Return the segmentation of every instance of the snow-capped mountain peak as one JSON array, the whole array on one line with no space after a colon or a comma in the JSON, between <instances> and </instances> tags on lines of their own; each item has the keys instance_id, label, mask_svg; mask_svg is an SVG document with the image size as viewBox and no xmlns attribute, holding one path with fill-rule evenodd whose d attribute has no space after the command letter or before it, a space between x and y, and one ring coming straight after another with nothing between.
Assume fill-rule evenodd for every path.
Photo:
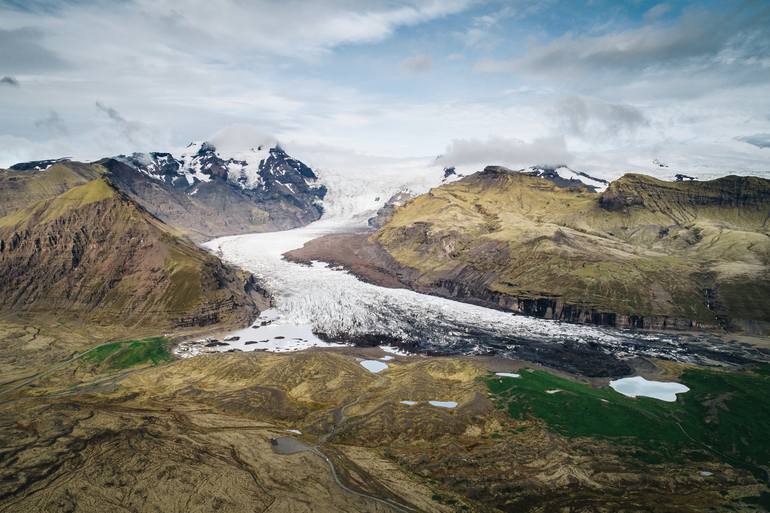
<instances>
[{"instance_id":1,"label":"snow-capped mountain peak","mask_svg":"<svg viewBox=\"0 0 770 513\"><path fill-rule=\"evenodd\" d=\"M177 158L169 153L154 152L146 153L135 153L129 156L119 155L118 159L153 179L180 186L192 187L197 184L220 179L245 190L265 190L276 186L282 188L284 193L294 194L299 191L310 192L322 199L325 192L323 186L317 183L318 177L312 169L297 159L290 156L277 144L272 147L265 145L256 145L245 151L241 151L228 155L222 155L213 143L206 141L190 143Z\"/></svg>"},{"instance_id":2,"label":"snow-capped mountain peak","mask_svg":"<svg viewBox=\"0 0 770 513\"><path fill-rule=\"evenodd\" d=\"M597 178L580 171L576 171L565 165L548 166L542 165L528 167L520 172L533 176L538 176L549 180L560 186L565 187L585 186L595 192L602 192L610 183L603 179Z\"/></svg>"},{"instance_id":3,"label":"snow-capped mountain peak","mask_svg":"<svg viewBox=\"0 0 770 513\"><path fill-rule=\"evenodd\" d=\"M245 230L258 231L264 229L290 229L318 219L324 211L323 201L327 191L312 169L277 145L256 144L239 151L221 151L212 141L192 142L176 155L161 152L139 153L103 159L99 162L107 169L110 179L148 206L149 210L162 219L171 219L197 233L220 234Z\"/></svg>"}]
</instances>

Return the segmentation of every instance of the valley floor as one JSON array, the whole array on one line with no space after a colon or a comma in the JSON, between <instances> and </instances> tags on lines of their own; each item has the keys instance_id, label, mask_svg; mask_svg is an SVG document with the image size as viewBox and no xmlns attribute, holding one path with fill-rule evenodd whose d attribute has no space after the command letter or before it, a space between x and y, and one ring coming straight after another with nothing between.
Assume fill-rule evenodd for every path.
<instances>
[{"instance_id":1,"label":"valley floor","mask_svg":"<svg viewBox=\"0 0 770 513\"><path fill-rule=\"evenodd\" d=\"M733 453L727 440L704 434L689 415L710 393L738 416L724 426L725 431L742 420L745 396L733 397L743 384L692 385L707 376L688 366L659 361L646 372L649 378L687 379L694 391L672 406L650 399L631 399L576 377L543 372L529 363L488 357L452 358L389 355L376 348L317 349L289 354L251 353L211 354L183 360L133 358L143 340L79 357L19 388L2 387L0 512L103 511L106 504L121 511L539 511L703 511L736 505L748 511L767 493L767 476L741 452ZM768 420L765 404L752 409L753 428L742 435L754 446L756 460L769 454L761 429ZM662 435L643 440L628 424L638 415L652 418ZM756 373L715 373L752 381L757 395L768 393L767 368ZM575 416L573 426L563 426L551 412L526 405L533 400ZM386 370L372 374L360 362L373 359L387 364ZM693 440L683 439L669 417L693 424L681 426ZM587 424L578 413L604 416L600 424ZM602 431L601 424L629 430L629 434ZM710 429L721 432L721 416ZM506 372L520 378L497 376L494 372Z\"/></svg>"},{"instance_id":2,"label":"valley floor","mask_svg":"<svg viewBox=\"0 0 770 513\"><path fill-rule=\"evenodd\" d=\"M347 343L369 332L404 337L418 353L398 354L375 347L316 348L292 353L230 352L231 346L214 345L211 352L181 359L173 356L181 344L212 335L205 332L146 333L137 327L134 340L121 340L124 330L7 318L0 323L2 379L0 398L0 512L102 512L105 508L133 512L256 511L283 512L714 511L763 511L769 501L768 447L770 376L763 352L752 346L704 340L699 352L683 340L532 319L405 290L378 287L323 265L307 266L281 260L281 254L335 228L319 223L297 231L223 238L208 244L225 259L257 274L274 293L275 310L289 321ZM608 377L632 374L684 384L691 389L672 403L623 396L607 387ZM455 356L422 356L443 351Z\"/></svg>"}]
</instances>

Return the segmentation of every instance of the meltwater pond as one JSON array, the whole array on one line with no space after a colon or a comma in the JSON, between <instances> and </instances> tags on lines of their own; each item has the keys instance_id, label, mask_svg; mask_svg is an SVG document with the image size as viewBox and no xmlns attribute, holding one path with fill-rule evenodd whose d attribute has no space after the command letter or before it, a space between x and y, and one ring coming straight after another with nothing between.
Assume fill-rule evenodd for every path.
<instances>
[{"instance_id":1,"label":"meltwater pond","mask_svg":"<svg viewBox=\"0 0 770 513\"><path fill-rule=\"evenodd\" d=\"M286 261L281 257L284 253L322 235L362 229L360 225L339 219L321 219L303 228L288 231L225 237L210 241L205 246L224 260L252 272L273 295L275 304L267 319L256 320L253 327L233 333L240 338L237 344L207 348L206 351L251 350L286 351L326 345L330 342L344 343L356 339L396 345L402 350L427 354L492 354L531 361L584 375L618 377L631 374L632 370L625 359L639 355L697 362L741 358L732 347L724 351L715 339L704 346L692 343L684 344L681 337L572 324L523 316L414 292L406 289L390 289L366 283L345 271L317 261L309 266Z\"/></svg>"}]
</instances>

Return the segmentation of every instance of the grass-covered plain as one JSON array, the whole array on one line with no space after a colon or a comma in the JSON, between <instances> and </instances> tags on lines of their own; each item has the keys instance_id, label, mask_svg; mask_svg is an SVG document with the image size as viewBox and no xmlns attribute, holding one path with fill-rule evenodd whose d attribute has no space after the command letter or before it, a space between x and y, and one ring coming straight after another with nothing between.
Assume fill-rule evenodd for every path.
<instances>
[{"instance_id":1,"label":"grass-covered plain","mask_svg":"<svg viewBox=\"0 0 770 513\"><path fill-rule=\"evenodd\" d=\"M635 457L649 463L676 461L718 460L749 470L761 480L769 479L763 467L770 461L770 402L770 365L761 365L749 371L735 372L689 369L682 373L679 381L689 387L691 391L678 395L677 402L669 403L650 398L629 398L609 388L596 388L559 377L543 371L530 370L523 372L521 378L489 376L485 379L499 406L506 409L511 417L517 419L540 419L552 430L568 437L589 437L605 439L632 449ZM559 389L557 393L546 392Z\"/></svg>"},{"instance_id":2,"label":"grass-covered plain","mask_svg":"<svg viewBox=\"0 0 770 513\"><path fill-rule=\"evenodd\" d=\"M168 349L168 340L164 337L151 337L143 339L119 341L99 346L85 353L82 357L86 360L96 365L102 365L114 369L123 369L150 362L153 365L172 360L172 356Z\"/></svg>"}]
</instances>

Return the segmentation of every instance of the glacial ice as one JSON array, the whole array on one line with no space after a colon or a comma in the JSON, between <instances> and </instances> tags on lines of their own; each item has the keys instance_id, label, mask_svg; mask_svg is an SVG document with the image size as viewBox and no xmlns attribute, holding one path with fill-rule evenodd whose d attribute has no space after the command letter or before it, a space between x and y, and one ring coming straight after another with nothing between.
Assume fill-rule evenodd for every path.
<instances>
[{"instance_id":1,"label":"glacial ice","mask_svg":"<svg viewBox=\"0 0 770 513\"><path fill-rule=\"evenodd\" d=\"M431 349L467 354L481 354L490 350L488 343L494 344L494 351L503 354L516 347L512 343L542 342L547 343L596 343L606 351L621 354L630 341L639 353L639 343L648 340L665 345L670 355L679 350L675 344L657 335L637 333L629 335L613 329L573 324L522 316L402 289L389 289L366 283L343 270L332 268L321 262L302 265L283 260L282 254L322 235L364 229L368 218L395 192L406 186L418 194L439 183L441 175L436 169L415 167L408 162L399 167L361 180L351 175L320 170L322 180L330 189L324 201L325 214L322 219L302 228L287 231L223 237L207 242L205 246L226 261L252 272L274 296L274 309L263 314L280 320L270 325L231 333L240 337L240 342L228 348L214 348L219 351L232 349L282 351L329 345L314 334L322 332L333 337L349 335L375 334L402 339L420 350ZM382 346L387 353L406 354L399 348ZM656 355L655 348L644 354Z\"/></svg>"},{"instance_id":2,"label":"glacial ice","mask_svg":"<svg viewBox=\"0 0 770 513\"><path fill-rule=\"evenodd\" d=\"M366 283L343 270L329 268L325 263L315 262L308 266L282 260L282 254L322 235L355 229L357 225L349 221L331 218L320 220L305 227L289 231L224 237L210 241L205 245L225 260L254 273L274 296L275 308L283 320L283 327L294 326L298 331L290 336L299 336L320 346L322 341L312 334L320 332L335 336L377 333L419 343L423 342L447 348L468 346L479 332L491 336L519 336L527 339L551 342L568 341L594 341L606 346L620 346L626 337L614 330L522 316L401 289L390 289ZM469 353L483 353L487 348L477 344ZM637 334L636 338L658 338L651 335Z\"/></svg>"}]
</instances>

